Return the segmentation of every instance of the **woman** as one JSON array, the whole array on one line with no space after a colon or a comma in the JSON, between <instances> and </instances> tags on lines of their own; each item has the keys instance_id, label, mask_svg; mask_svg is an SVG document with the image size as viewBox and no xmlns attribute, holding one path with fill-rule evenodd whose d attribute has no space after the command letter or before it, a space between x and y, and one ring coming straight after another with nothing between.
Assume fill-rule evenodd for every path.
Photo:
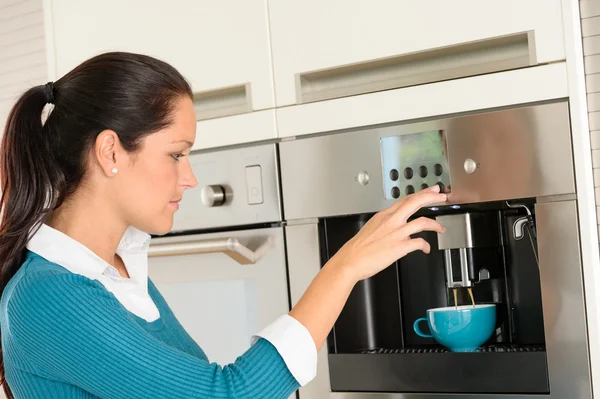
<instances>
[{"instance_id":1,"label":"woman","mask_svg":"<svg viewBox=\"0 0 600 399\"><path fill-rule=\"evenodd\" d=\"M447 200L433 188L402 200L373 217L323 268L292 311L276 321L257 336L249 350L227 367L211 364L200 347L185 332L147 275L148 234L164 234L171 230L174 215L184 191L197 185L187 158L196 136L196 123L191 90L183 77L172 67L151 57L128 53L104 53L85 62L54 83L29 89L17 102L9 116L1 148L0 174L2 181L0 248L1 331L4 387L10 397L119 398L286 398L315 375L317 350L321 347L354 285L416 249L429 253L429 245L421 239L410 239L410 235L425 230L443 232L443 227L431 219L418 219L407 224L407 220L418 208Z\"/></svg>"}]
</instances>

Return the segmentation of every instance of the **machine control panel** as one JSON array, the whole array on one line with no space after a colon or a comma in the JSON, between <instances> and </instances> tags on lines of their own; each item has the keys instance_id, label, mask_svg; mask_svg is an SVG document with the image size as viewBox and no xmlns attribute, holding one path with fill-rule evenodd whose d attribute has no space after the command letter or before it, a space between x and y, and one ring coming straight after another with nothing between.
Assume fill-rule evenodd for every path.
<instances>
[{"instance_id":1,"label":"machine control panel","mask_svg":"<svg viewBox=\"0 0 600 399\"><path fill-rule=\"evenodd\" d=\"M381 138L381 148L384 184L385 199L397 199L437 184L443 192L450 192L451 186L444 133L443 129L431 131Z\"/></svg>"}]
</instances>

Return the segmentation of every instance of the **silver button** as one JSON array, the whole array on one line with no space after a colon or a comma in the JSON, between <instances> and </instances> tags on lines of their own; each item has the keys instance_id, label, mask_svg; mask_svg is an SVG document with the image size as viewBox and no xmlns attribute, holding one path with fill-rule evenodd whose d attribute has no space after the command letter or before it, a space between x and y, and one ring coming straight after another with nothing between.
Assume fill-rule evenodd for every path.
<instances>
[{"instance_id":1,"label":"silver button","mask_svg":"<svg viewBox=\"0 0 600 399\"><path fill-rule=\"evenodd\" d=\"M475 171L478 167L478 164L472 159L466 159L464 162L464 169L467 174L471 174L475 172Z\"/></svg>"},{"instance_id":2,"label":"silver button","mask_svg":"<svg viewBox=\"0 0 600 399\"><path fill-rule=\"evenodd\" d=\"M357 179L358 183L364 186L365 185L367 185L369 181L369 176L367 172L363 171L362 171L358 174Z\"/></svg>"}]
</instances>

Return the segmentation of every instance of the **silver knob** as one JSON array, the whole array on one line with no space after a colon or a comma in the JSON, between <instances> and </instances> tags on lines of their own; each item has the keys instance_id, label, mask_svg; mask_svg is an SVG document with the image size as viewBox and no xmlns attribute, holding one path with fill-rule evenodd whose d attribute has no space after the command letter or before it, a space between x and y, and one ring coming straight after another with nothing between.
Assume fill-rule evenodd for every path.
<instances>
[{"instance_id":1,"label":"silver knob","mask_svg":"<svg viewBox=\"0 0 600 399\"><path fill-rule=\"evenodd\" d=\"M471 174L475 172L475 171L478 167L478 164L472 159L466 159L464 162L464 169L467 174Z\"/></svg>"},{"instance_id":2,"label":"silver knob","mask_svg":"<svg viewBox=\"0 0 600 399\"><path fill-rule=\"evenodd\" d=\"M364 171L362 171L358 174L357 179L358 183L364 186L368 184L370 178L369 177L368 173Z\"/></svg>"},{"instance_id":3,"label":"silver knob","mask_svg":"<svg viewBox=\"0 0 600 399\"><path fill-rule=\"evenodd\" d=\"M225 201L225 191L223 187L219 185L209 185L203 187L201 193L201 200L203 205L207 207L211 207L218 206L222 205Z\"/></svg>"}]
</instances>

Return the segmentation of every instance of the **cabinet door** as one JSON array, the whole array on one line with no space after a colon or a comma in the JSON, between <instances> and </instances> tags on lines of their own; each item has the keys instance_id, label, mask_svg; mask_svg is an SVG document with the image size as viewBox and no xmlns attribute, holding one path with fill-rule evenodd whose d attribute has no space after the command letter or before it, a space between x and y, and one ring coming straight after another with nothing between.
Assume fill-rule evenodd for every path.
<instances>
[{"instance_id":1,"label":"cabinet door","mask_svg":"<svg viewBox=\"0 0 600 399\"><path fill-rule=\"evenodd\" d=\"M266 1L262 0L229 0L214 2L207 0L180 0L175 3L156 0L135 0L127 1L109 0L98 2L67 0L49 0L54 50L51 55L58 78L86 59L101 52L118 50L142 53L157 57L175 66L191 83L194 93L198 120L209 122L207 126L199 126L200 141L196 149L276 138L274 115L253 115L254 111L266 110L275 107ZM247 129L241 135L238 121L231 122L226 118L231 115L240 115Z\"/></svg>"},{"instance_id":2,"label":"cabinet door","mask_svg":"<svg viewBox=\"0 0 600 399\"><path fill-rule=\"evenodd\" d=\"M458 0L454 1L434 0L384 0L373 2L358 0L307 0L296 2L269 0L269 4L276 97L278 106L303 103L457 78L540 64L565 58L562 22L561 0Z\"/></svg>"},{"instance_id":3,"label":"cabinet door","mask_svg":"<svg viewBox=\"0 0 600 399\"><path fill-rule=\"evenodd\" d=\"M280 316L289 312L287 280L282 227L233 232L153 239L149 259L149 275L185 329L206 353L210 361L223 365L231 363L250 347L252 335L257 333ZM260 252L258 262L244 264L243 260L235 260L224 252L216 252L217 240L226 240L233 238L250 250Z\"/></svg>"}]
</instances>

